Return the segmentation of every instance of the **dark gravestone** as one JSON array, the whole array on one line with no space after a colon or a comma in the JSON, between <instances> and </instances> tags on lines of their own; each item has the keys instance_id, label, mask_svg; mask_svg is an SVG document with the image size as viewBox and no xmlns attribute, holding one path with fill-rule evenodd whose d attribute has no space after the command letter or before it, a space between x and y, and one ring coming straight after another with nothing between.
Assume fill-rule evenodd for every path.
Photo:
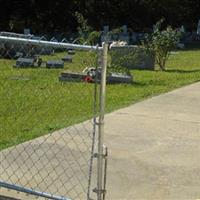
<instances>
[{"instance_id":1,"label":"dark gravestone","mask_svg":"<svg viewBox=\"0 0 200 200\"><path fill-rule=\"evenodd\" d=\"M133 79L132 76L128 75L121 74L117 73L112 73L108 75L107 78L107 82L110 83L132 83Z\"/></svg>"},{"instance_id":2,"label":"dark gravestone","mask_svg":"<svg viewBox=\"0 0 200 200\"><path fill-rule=\"evenodd\" d=\"M68 55L63 58L61 59L65 62L69 62L72 63L72 56Z\"/></svg>"},{"instance_id":3,"label":"dark gravestone","mask_svg":"<svg viewBox=\"0 0 200 200\"><path fill-rule=\"evenodd\" d=\"M75 50L69 49L68 52L69 55L75 55Z\"/></svg>"},{"instance_id":4,"label":"dark gravestone","mask_svg":"<svg viewBox=\"0 0 200 200\"><path fill-rule=\"evenodd\" d=\"M16 62L16 65L13 66L19 68L34 67L34 65L35 59L33 58L18 58Z\"/></svg>"},{"instance_id":5,"label":"dark gravestone","mask_svg":"<svg viewBox=\"0 0 200 200\"><path fill-rule=\"evenodd\" d=\"M23 57L24 53L23 55L23 52L16 52L15 56L13 57L16 59Z\"/></svg>"},{"instance_id":6,"label":"dark gravestone","mask_svg":"<svg viewBox=\"0 0 200 200\"><path fill-rule=\"evenodd\" d=\"M72 82L70 81L74 82L78 82L83 81L83 80L85 76L85 74L78 73L68 72L62 72L60 77L59 78L60 81Z\"/></svg>"},{"instance_id":7,"label":"dark gravestone","mask_svg":"<svg viewBox=\"0 0 200 200\"><path fill-rule=\"evenodd\" d=\"M64 68L64 61L60 60L56 60L54 61L47 61L46 66L46 68Z\"/></svg>"}]
</instances>

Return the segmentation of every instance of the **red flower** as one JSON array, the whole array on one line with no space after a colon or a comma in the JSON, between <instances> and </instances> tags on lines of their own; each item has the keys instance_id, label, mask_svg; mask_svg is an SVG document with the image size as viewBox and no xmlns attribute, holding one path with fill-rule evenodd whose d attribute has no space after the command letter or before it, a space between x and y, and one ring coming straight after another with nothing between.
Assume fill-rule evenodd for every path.
<instances>
[{"instance_id":1,"label":"red flower","mask_svg":"<svg viewBox=\"0 0 200 200\"><path fill-rule=\"evenodd\" d=\"M85 81L83 82L92 83L93 82L93 78L90 76L85 76L83 80Z\"/></svg>"}]
</instances>

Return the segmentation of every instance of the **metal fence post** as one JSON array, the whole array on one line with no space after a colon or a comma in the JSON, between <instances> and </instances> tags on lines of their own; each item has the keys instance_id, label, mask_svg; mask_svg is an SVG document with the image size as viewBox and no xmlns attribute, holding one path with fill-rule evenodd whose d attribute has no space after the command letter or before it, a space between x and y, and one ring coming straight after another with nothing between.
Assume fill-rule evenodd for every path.
<instances>
[{"instance_id":1,"label":"metal fence post","mask_svg":"<svg viewBox=\"0 0 200 200\"><path fill-rule=\"evenodd\" d=\"M103 156L104 158L103 151L104 132L104 123L105 105L105 99L106 81L107 63L108 44L107 43L103 43L102 58L101 65L101 75L100 94L100 107L99 120L98 139L98 152L97 171L97 200L102 200L104 191L103 188Z\"/></svg>"}]
</instances>

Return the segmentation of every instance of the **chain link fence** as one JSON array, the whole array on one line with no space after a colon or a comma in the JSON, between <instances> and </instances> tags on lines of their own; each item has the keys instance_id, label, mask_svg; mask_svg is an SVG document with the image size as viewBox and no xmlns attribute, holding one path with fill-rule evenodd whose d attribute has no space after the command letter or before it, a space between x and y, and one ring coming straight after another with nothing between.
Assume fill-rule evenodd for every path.
<instances>
[{"instance_id":1,"label":"chain link fence","mask_svg":"<svg viewBox=\"0 0 200 200\"><path fill-rule=\"evenodd\" d=\"M107 46L104 47L104 52L102 47L82 45L53 41L48 41L39 39L14 37L15 36L0 36L0 94L1 98L0 111L0 187L16 190L20 192L51 199L96 199L96 195L99 200L105 197L103 159L103 133L104 99L105 87ZM93 189L97 194L93 193Z\"/></svg>"}]
</instances>

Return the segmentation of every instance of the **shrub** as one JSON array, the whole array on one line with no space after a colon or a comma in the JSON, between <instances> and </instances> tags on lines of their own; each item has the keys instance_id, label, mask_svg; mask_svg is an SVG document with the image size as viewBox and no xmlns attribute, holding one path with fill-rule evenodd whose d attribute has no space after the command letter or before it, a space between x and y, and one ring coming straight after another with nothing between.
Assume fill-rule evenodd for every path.
<instances>
[{"instance_id":1,"label":"shrub","mask_svg":"<svg viewBox=\"0 0 200 200\"><path fill-rule=\"evenodd\" d=\"M88 36L87 40L88 44L93 45L95 45L99 43L99 39L100 39L101 32L96 31L92 31Z\"/></svg>"},{"instance_id":2,"label":"shrub","mask_svg":"<svg viewBox=\"0 0 200 200\"><path fill-rule=\"evenodd\" d=\"M155 29L152 34L148 34L145 36L145 40L143 41L143 45L147 52L148 51L153 51L155 54L156 63L157 63L161 70L165 70L165 68L166 62L169 56L170 51L171 51L177 46L180 36L180 32L176 30L173 30L169 25L166 29L162 30L161 29L161 25L163 21L164 20L160 20L156 25Z\"/></svg>"},{"instance_id":3,"label":"shrub","mask_svg":"<svg viewBox=\"0 0 200 200\"><path fill-rule=\"evenodd\" d=\"M88 37L89 33L90 31L91 33L92 28L88 25L88 21L84 18L82 14L78 12L75 12L75 16L77 20L78 26L77 28L78 32L78 36L79 34L78 39L79 43L83 44L84 43L85 43Z\"/></svg>"}]
</instances>

